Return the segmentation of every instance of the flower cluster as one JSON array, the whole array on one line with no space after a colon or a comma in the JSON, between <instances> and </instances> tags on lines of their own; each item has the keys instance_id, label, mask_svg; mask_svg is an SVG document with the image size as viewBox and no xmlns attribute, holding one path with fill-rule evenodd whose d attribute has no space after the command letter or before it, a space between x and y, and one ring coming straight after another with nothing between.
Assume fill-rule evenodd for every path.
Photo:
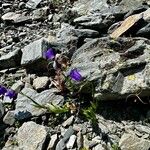
<instances>
[{"instance_id":1,"label":"flower cluster","mask_svg":"<svg viewBox=\"0 0 150 150\"><path fill-rule=\"evenodd\" d=\"M70 78L73 80L77 81L81 81L83 78L77 69L75 68L76 69L72 69L69 74ZM48 60L52 60L57 56L52 48L47 49L49 50L43 52L43 57Z\"/></svg>"},{"instance_id":2,"label":"flower cluster","mask_svg":"<svg viewBox=\"0 0 150 150\"><path fill-rule=\"evenodd\" d=\"M14 90L10 89L8 89L5 87L0 85L0 95L2 95L10 98L11 99L15 99L17 95L17 94Z\"/></svg>"}]
</instances>

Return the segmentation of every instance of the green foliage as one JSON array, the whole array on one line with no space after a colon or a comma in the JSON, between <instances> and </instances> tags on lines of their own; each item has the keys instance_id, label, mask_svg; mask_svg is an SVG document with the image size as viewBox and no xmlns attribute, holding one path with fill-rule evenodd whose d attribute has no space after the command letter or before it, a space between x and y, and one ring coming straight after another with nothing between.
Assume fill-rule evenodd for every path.
<instances>
[{"instance_id":1,"label":"green foliage","mask_svg":"<svg viewBox=\"0 0 150 150\"><path fill-rule=\"evenodd\" d=\"M49 112L56 114L60 114L67 113L69 110L65 105L61 107L53 104L47 104L47 108Z\"/></svg>"},{"instance_id":2,"label":"green foliage","mask_svg":"<svg viewBox=\"0 0 150 150\"><path fill-rule=\"evenodd\" d=\"M96 114L97 105L97 101L96 103L92 102L91 105L92 106L87 107L89 108L83 109L83 114L86 118L87 119L92 121L92 123L97 123L97 119L95 114Z\"/></svg>"},{"instance_id":3,"label":"green foliage","mask_svg":"<svg viewBox=\"0 0 150 150\"><path fill-rule=\"evenodd\" d=\"M112 150L120 150L119 146L117 145L119 144L113 144L112 146Z\"/></svg>"}]
</instances>

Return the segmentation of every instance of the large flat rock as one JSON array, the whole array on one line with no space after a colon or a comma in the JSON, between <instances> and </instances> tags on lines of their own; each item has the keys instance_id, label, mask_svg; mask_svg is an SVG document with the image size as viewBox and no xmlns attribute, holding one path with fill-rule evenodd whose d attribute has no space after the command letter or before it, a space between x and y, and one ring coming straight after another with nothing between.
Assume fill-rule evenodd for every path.
<instances>
[{"instance_id":1,"label":"large flat rock","mask_svg":"<svg viewBox=\"0 0 150 150\"><path fill-rule=\"evenodd\" d=\"M150 65L150 42L143 38L119 38L115 40L107 38L101 38L99 39L95 39L86 43L80 48L76 51L72 57L72 64L70 68L78 68L83 76L88 80L95 82L96 91L95 96L103 100L113 100L126 98L130 94L141 92L140 96L150 95Z\"/></svg>"}]
</instances>

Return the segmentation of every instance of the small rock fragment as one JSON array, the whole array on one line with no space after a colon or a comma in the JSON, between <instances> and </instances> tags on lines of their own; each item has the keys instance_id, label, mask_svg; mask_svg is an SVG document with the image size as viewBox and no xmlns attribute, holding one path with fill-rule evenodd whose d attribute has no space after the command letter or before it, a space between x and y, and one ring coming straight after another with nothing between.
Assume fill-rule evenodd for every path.
<instances>
[{"instance_id":1,"label":"small rock fragment","mask_svg":"<svg viewBox=\"0 0 150 150\"><path fill-rule=\"evenodd\" d=\"M51 136L51 138L50 142L48 146L48 150L55 150L55 147L58 139L58 135L56 134L55 134Z\"/></svg>"},{"instance_id":2,"label":"small rock fragment","mask_svg":"<svg viewBox=\"0 0 150 150\"><path fill-rule=\"evenodd\" d=\"M72 149L75 143L77 137L75 136L77 135L72 135L66 145L66 146L68 149Z\"/></svg>"},{"instance_id":3,"label":"small rock fragment","mask_svg":"<svg viewBox=\"0 0 150 150\"><path fill-rule=\"evenodd\" d=\"M15 116L14 111L8 111L4 117L3 120L4 123L9 125L13 125L15 122Z\"/></svg>"},{"instance_id":4,"label":"small rock fragment","mask_svg":"<svg viewBox=\"0 0 150 150\"><path fill-rule=\"evenodd\" d=\"M63 122L62 126L65 127L71 125L74 119L74 116L73 115L69 118L64 122Z\"/></svg>"}]
</instances>

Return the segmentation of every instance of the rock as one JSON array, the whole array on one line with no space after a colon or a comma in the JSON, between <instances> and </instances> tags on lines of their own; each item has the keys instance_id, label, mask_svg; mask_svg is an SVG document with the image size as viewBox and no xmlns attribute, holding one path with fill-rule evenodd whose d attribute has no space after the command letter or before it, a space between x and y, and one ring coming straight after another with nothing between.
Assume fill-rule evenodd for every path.
<instances>
[{"instance_id":1,"label":"rock","mask_svg":"<svg viewBox=\"0 0 150 150\"><path fill-rule=\"evenodd\" d=\"M20 149L25 149L23 150L27 149L40 150L44 149L46 140L48 136L48 132L46 128L47 127L45 127L41 125L39 125L31 121L29 122L27 122L22 125L18 130L17 136L16 140L17 138L18 145Z\"/></svg>"},{"instance_id":2,"label":"rock","mask_svg":"<svg viewBox=\"0 0 150 150\"><path fill-rule=\"evenodd\" d=\"M56 144L58 140L58 136L59 135L55 134L51 136L51 140L50 141L47 149L50 150L55 150Z\"/></svg>"},{"instance_id":3,"label":"rock","mask_svg":"<svg viewBox=\"0 0 150 150\"><path fill-rule=\"evenodd\" d=\"M72 135L66 145L66 146L68 149L72 149L75 143L76 139L76 135Z\"/></svg>"},{"instance_id":4,"label":"rock","mask_svg":"<svg viewBox=\"0 0 150 150\"><path fill-rule=\"evenodd\" d=\"M33 80L33 86L36 90L45 89L47 87L49 80L49 78L45 76L41 77L37 77L37 78Z\"/></svg>"},{"instance_id":5,"label":"rock","mask_svg":"<svg viewBox=\"0 0 150 150\"><path fill-rule=\"evenodd\" d=\"M45 20L47 15L48 9L48 7L42 7L44 8L40 8L33 11L32 20L41 20L39 19L44 20Z\"/></svg>"},{"instance_id":6,"label":"rock","mask_svg":"<svg viewBox=\"0 0 150 150\"><path fill-rule=\"evenodd\" d=\"M92 149L95 150L106 150L101 144L99 144L97 145Z\"/></svg>"},{"instance_id":7,"label":"rock","mask_svg":"<svg viewBox=\"0 0 150 150\"><path fill-rule=\"evenodd\" d=\"M4 114L4 108L2 102L0 100L0 117L1 119Z\"/></svg>"},{"instance_id":8,"label":"rock","mask_svg":"<svg viewBox=\"0 0 150 150\"><path fill-rule=\"evenodd\" d=\"M77 145L78 149L81 149L83 146L83 136L81 132L79 131L77 134Z\"/></svg>"},{"instance_id":9,"label":"rock","mask_svg":"<svg viewBox=\"0 0 150 150\"><path fill-rule=\"evenodd\" d=\"M150 135L150 127L142 125L136 125L135 127L139 132L146 133Z\"/></svg>"},{"instance_id":10,"label":"rock","mask_svg":"<svg viewBox=\"0 0 150 150\"><path fill-rule=\"evenodd\" d=\"M142 18L142 15L141 14L138 14L130 16L123 21L120 26L121 27L119 27L109 36L112 38L117 38L127 31L128 30L136 23Z\"/></svg>"},{"instance_id":11,"label":"rock","mask_svg":"<svg viewBox=\"0 0 150 150\"><path fill-rule=\"evenodd\" d=\"M30 0L26 3L26 7L33 9L35 9L37 6L42 0Z\"/></svg>"},{"instance_id":12,"label":"rock","mask_svg":"<svg viewBox=\"0 0 150 150\"><path fill-rule=\"evenodd\" d=\"M143 14L143 18L146 22L150 22L150 8L148 9L144 12L141 14Z\"/></svg>"},{"instance_id":13,"label":"rock","mask_svg":"<svg viewBox=\"0 0 150 150\"><path fill-rule=\"evenodd\" d=\"M63 140L66 142L70 137L70 136L74 134L74 131L72 126L69 127L69 128L65 133L63 137Z\"/></svg>"},{"instance_id":14,"label":"rock","mask_svg":"<svg viewBox=\"0 0 150 150\"><path fill-rule=\"evenodd\" d=\"M64 150L66 147L64 139L61 139L56 146L56 149L54 150Z\"/></svg>"},{"instance_id":15,"label":"rock","mask_svg":"<svg viewBox=\"0 0 150 150\"><path fill-rule=\"evenodd\" d=\"M88 80L92 81L96 83L95 92L95 97L102 100L113 100L126 98L129 94L136 93L141 88L142 92L140 96L149 95L149 80L150 82L149 75L149 62L150 64L149 57L149 50L150 46L149 42L145 39L141 38L119 38L118 40L114 40L107 38L101 38L99 39L94 39L86 43L81 47L74 53L71 60L72 64L68 70L68 71L72 68L78 68L82 76Z\"/></svg>"},{"instance_id":16,"label":"rock","mask_svg":"<svg viewBox=\"0 0 150 150\"><path fill-rule=\"evenodd\" d=\"M93 12L97 10L101 10L102 11L109 7L109 5L108 5L106 0L97 0L93 2L92 0L81 0L79 1L78 1L74 3L74 8L73 6L72 11L76 11L79 13L77 14L83 15L87 14L93 11Z\"/></svg>"},{"instance_id":17,"label":"rock","mask_svg":"<svg viewBox=\"0 0 150 150\"><path fill-rule=\"evenodd\" d=\"M70 126L71 125L74 119L74 118L73 114L72 116L68 118L65 122L64 121L62 125L63 127Z\"/></svg>"},{"instance_id":18,"label":"rock","mask_svg":"<svg viewBox=\"0 0 150 150\"><path fill-rule=\"evenodd\" d=\"M18 81L11 86L11 89L18 93L19 93L24 86L24 83L20 80Z\"/></svg>"},{"instance_id":19,"label":"rock","mask_svg":"<svg viewBox=\"0 0 150 150\"><path fill-rule=\"evenodd\" d=\"M14 124L15 122L15 116L14 111L8 111L4 117L3 120L4 123L10 125L10 126Z\"/></svg>"},{"instance_id":20,"label":"rock","mask_svg":"<svg viewBox=\"0 0 150 150\"><path fill-rule=\"evenodd\" d=\"M150 38L150 23L148 24L144 27L139 30L136 34L138 36L149 38Z\"/></svg>"},{"instance_id":21,"label":"rock","mask_svg":"<svg viewBox=\"0 0 150 150\"><path fill-rule=\"evenodd\" d=\"M107 28L114 23L114 17L111 15L104 18L101 14L95 13L93 14L87 15L79 17L75 19L74 20L74 21L78 26L82 26L84 28L96 30L100 32L102 32L102 29L106 29Z\"/></svg>"},{"instance_id":22,"label":"rock","mask_svg":"<svg viewBox=\"0 0 150 150\"><path fill-rule=\"evenodd\" d=\"M40 70L47 70L47 62L43 57L43 52L47 50L48 48L52 48L51 47L46 39L42 38L43 39L40 39L29 44L30 45L25 46L23 50L22 51L23 53L21 61L21 65L25 67L29 70L35 71Z\"/></svg>"},{"instance_id":23,"label":"rock","mask_svg":"<svg viewBox=\"0 0 150 150\"><path fill-rule=\"evenodd\" d=\"M146 140L141 138L139 138L134 134L130 134L124 133L121 138L119 142L119 146L121 149L122 150L149 150L150 146L150 140Z\"/></svg>"},{"instance_id":24,"label":"rock","mask_svg":"<svg viewBox=\"0 0 150 150\"><path fill-rule=\"evenodd\" d=\"M13 12L9 12L5 14L1 17L3 19L1 20L8 21L12 21L14 23L18 23L30 21L30 17L22 15L23 14L18 14Z\"/></svg>"},{"instance_id":25,"label":"rock","mask_svg":"<svg viewBox=\"0 0 150 150\"><path fill-rule=\"evenodd\" d=\"M18 96L16 100L16 102L15 117L19 120L20 120L31 117L32 116L38 116L44 114L47 110L38 108L33 105L34 103L29 99L27 97L20 94L18 94ZM37 93L35 90L27 88L24 88L21 92L28 96L38 103L42 105L45 105L49 103L52 103L56 105L62 105L64 101L64 99L63 97L59 95L55 95L51 89L50 90L46 90L40 93Z\"/></svg>"},{"instance_id":26,"label":"rock","mask_svg":"<svg viewBox=\"0 0 150 150\"><path fill-rule=\"evenodd\" d=\"M16 50L11 52L10 52L7 54L0 57L0 70L11 68L20 66L22 52L20 50Z\"/></svg>"}]
</instances>

